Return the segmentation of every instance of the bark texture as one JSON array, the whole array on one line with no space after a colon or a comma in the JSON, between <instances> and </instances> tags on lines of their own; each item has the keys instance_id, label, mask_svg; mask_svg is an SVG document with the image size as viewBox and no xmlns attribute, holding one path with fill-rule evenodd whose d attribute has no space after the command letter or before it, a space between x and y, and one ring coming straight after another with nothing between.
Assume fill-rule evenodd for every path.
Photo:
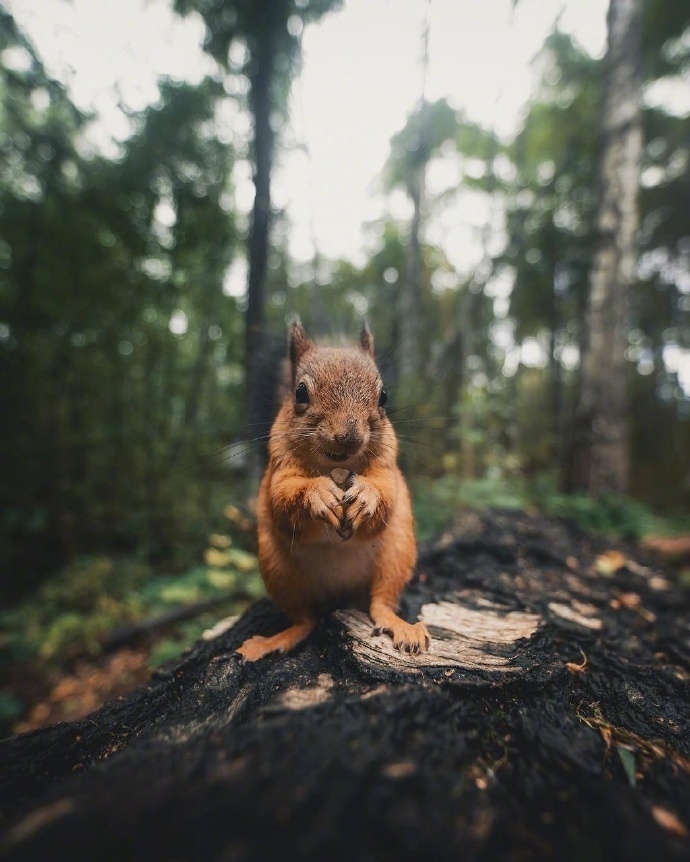
<instances>
[{"instance_id":1,"label":"bark texture","mask_svg":"<svg viewBox=\"0 0 690 862\"><path fill-rule=\"evenodd\" d=\"M639 174L642 148L640 46L640 0L610 0L608 19L608 39L601 118L600 189L596 244L590 277L590 288L585 316L580 385L570 466L571 475L566 481L566 487L585 489L595 494L608 491L625 491L629 484L625 350L627 346L629 288L635 276Z\"/></svg>"},{"instance_id":2,"label":"bark texture","mask_svg":"<svg viewBox=\"0 0 690 862\"><path fill-rule=\"evenodd\" d=\"M257 40L249 76L249 100L254 122L252 153L254 162L254 183L255 191L248 248L247 308L245 315L245 391L246 415L251 428L261 428L262 411L260 397L262 365L266 361L264 332L266 293L266 279L271 221L271 179L275 141L275 136L271 121L271 113L274 108L272 90L275 85L275 51L276 31L270 25ZM258 486L261 472L261 457L251 448L247 454L250 484Z\"/></svg>"},{"instance_id":3,"label":"bark texture","mask_svg":"<svg viewBox=\"0 0 690 862\"><path fill-rule=\"evenodd\" d=\"M419 315L421 306L422 253L421 248L422 213L424 197L426 164L422 163L409 178L407 188L413 209L408 241L405 252L405 272L397 305L398 320L397 325L398 340L396 361L398 368L399 379L409 386L415 377L419 377L421 364Z\"/></svg>"},{"instance_id":4,"label":"bark texture","mask_svg":"<svg viewBox=\"0 0 690 862\"><path fill-rule=\"evenodd\" d=\"M276 631L285 622L267 601L256 604L233 627L199 644L183 659L124 700L109 704L82 722L58 725L6 740L0 746L0 797L4 806L2 858L10 860L87 859L152 862L178 860L469 860L681 860L690 858L690 648L689 601L663 570L644 566L638 547L612 547L567 523L496 511L489 515L471 514L421 555L417 577L405 596L404 614L424 617L434 639L431 653L417 657L395 654L385 638L372 638L370 622L361 613L344 611L325 619L310 638L292 654L242 666L232 652L249 634Z\"/></svg>"}]
</instances>

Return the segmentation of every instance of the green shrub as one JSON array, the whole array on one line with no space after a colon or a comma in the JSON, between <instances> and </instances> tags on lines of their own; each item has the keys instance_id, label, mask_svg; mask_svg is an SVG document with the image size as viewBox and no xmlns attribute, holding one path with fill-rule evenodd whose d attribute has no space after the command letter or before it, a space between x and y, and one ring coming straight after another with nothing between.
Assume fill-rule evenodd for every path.
<instances>
[{"instance_id":1,"label":"green shrub","mask_svg":"<svg viewBox=\"0 0 690 862\"><path fill-rule=\"evenodd\" d=\"M4 649L5 660L15 661L33 659L55 664L80 654L98 655L103 636L122 624L163 614L175 606L189 604L229 594L237 586L254 597L263 593L256 558L246 552L233 549L225 569L201 566L178 575L158 576L148 567L136 559L116 559L100 557L80 560L55 575L20 605L0 613L0 625L6 633Z\"/></svg>"},{"instance_id":2,"label":"green shrub","mask_svg":"<svg viewBox=\"0 0 690 862\"><path fill-rule=\"evenodd\" d=\"M681 523L669 518L661 518L640 502L622 495L608 494L596 498L581 494L567 495L557 490L554 479L547 475L531 482L518 477L510 478L488 476L478 479L464 480L452 473L438 479L417 479L411 483L418 539L427 540L451 525L458 511L465 508L476 509L496 508L519 509L534 507L544 514L572 519L584 528L609 535L638 540L646 535L672 533L681 529Z\"/></svg>"}]
</instances>

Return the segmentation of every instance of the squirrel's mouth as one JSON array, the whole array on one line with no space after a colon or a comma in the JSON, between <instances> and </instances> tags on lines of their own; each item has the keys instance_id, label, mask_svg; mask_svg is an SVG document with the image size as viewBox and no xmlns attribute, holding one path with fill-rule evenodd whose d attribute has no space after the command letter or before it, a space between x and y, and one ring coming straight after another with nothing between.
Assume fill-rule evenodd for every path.
<instances>
[{"instance_id":1,"label":"squirrel's mouth","mask_svg":"<svg viewBox=\"0 0 690 862\"><path fill-rule=\"evenodd\" d=\"M325 452L326 456L331 460L335 462L342 462L346 460L352 456L346 452L341 453Z\"/></svg>"}]
</instances>

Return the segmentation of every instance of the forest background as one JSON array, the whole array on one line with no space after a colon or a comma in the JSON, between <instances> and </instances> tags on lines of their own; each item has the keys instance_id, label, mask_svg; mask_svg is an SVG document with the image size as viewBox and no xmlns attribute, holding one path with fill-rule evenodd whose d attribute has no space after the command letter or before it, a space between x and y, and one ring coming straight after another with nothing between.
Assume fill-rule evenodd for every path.
<instances>
[{"instance_id":1,"label":"forest background","mask_svg":"<svg viewBox=\"0 0 690 862\"><path fill-rule=\"evenodd\" d=\"M173 0L172 10L202 33L209 72L193 82L163 77L151 102L140 111L125 110L127 132L109 149L92 143L98 117L76 106L65 83L50 75L34 43L5 6L0 8L0 555L5 688L0 713L8 728L20 729L82 712L100 672L104 696L143 678L149 666L170 658L219 617L236 610L261 591L255 560L250 503L275 402L286 319L297 312L313 334L353 338L366 317L373 329L422 540L449 525L460 505L534 506L630 538L682 527L690 508L690 113L686 99L690 57L690 4L642 1L636 63L642 136L635 267L625 300L622 439L629 465L623 481L592 484L574 466L593 260L602 238L597 222L602 172L605 56L592 56L558 24L532 59L533 90L514 131L476 120L450 98L426 98L433 3L419 3L418 90L409 92L409 117L394 136L372 182L385 205L365 226L361 253L336 259L320 251L313 224L307 254L295 256L290 213L271 198L271 178L283 155L306 150L291 122L291 86L300 72L304 31L341 14L338 0ZM239 198L249 176L254 186L247 206Z\"/></svg>"}]
</instances>

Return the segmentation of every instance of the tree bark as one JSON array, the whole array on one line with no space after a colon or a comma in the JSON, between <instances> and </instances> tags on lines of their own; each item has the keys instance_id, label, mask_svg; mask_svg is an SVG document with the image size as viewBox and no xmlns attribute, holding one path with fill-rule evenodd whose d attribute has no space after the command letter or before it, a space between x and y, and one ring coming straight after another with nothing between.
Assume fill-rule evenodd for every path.
<instances>
[{"instance_id":1,"label":"tree bark","mask_svg":"<svg viewBox=\"0 0 690 862\"><path fill-rule=\"evenodd\" d=\"M416 579L405 594L403 611L409 620L421 615L433 635L431 652L417 657L396 653L385 636L372 636L370 620L360 611L342 611L326 619L297 651L241 666L233 650L250 634L275 632L285 622L266 600L255 605L229 630L208 640L125 699L107 705L84 721L45 728L0 742L0 798L4 807L1 853L5 860L91 859L136 862L293 859L308 860L514 860L601 859L640 862L687 859L690 852L690 696L690 601L663 570L642 566L640 549L585 535L570 523L499 511L490 515L466 514L456 528L422 553Z\"/></svg>"},{"instance_id":2,"label":"tree bark","mask_svg":"<svg viewBox=\"0 0 690 862\"><path fill-rule=\"evenodd\" d=\"M407 190L412 204L413 210L405 259L405 273L401 285L402 289L397 311L398 315L398 354L396 358L399 379L407 388L420 378L421 370L420 339L421 280L422 274L421 245L422 211L424 198L425 172L426 165L422 164L409 180Z\"/></svg>"},{"instance_id":3,"label":"tree bark","mask_svg":"<svg viewBox=\"0 0 690 862\"><path fill-rule=\"evenodd\" d=\"M249 100L254 122L253 154L255 191L249 245L249 260L246 315L245 320L245 400L247 421L256 427L261 419L259 393L263 355L268 247L271 216L271 197L270 186L274 147L274 133L271 123L272 97L271 92L275 73L272 28L268 27L258 38L252 60L253 70L249 77ZM253 448L249 454L249 473L252 484L257 485L260 478L261 466L258 454Z\"/></svg>"},{"instance_id":4,"label":"tree bark","mask_svg":"<svg viewBox=\"0 0 690 862\"><path fill-rule=\"evenodd\" d=\"M167 460L171 469L175 465L182 449L191 439L197 428L199 412L208 378L213 345L209 332L211 321L210 315L208 319L205 316L200 325L196 341L197 353L194 363L190 371L188 388L186 395L182 420L171 442Z\"/></svg>"},{"instance_id":5,"label":"tree bark","mask_svg":"<svg viewBox=\"0 0 690 862\"><path fill-rule=\"evenodd\" d=\"M611 0L608 17L608 44L601 121L600 201L597 222L597 236L590 277L590 288L584 323L584 347L581 359L580 388L576 411L569 476L564 485L570 490L584 489L594 494L609 491L623 492L627 490L629 472L625 354L628 319L628 297L636 266L636 234L638 226L638 192L642 139L640 97L641 91L640 55L640 0Z\"/></svg>"}]
</instances>

